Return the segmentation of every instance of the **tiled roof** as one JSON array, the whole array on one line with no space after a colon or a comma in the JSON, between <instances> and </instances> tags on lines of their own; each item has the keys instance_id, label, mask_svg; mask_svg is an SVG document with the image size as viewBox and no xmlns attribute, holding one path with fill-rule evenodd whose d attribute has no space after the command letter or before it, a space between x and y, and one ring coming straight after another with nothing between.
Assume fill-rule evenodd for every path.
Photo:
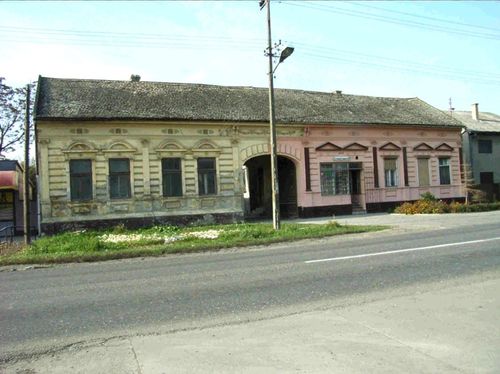
<instances>
[{"instance_id":1,"label":"tiled roof","mask_svg":"<svg viewBox=\"0 0 500 374\"><path fill-rule=\"evenodd\" d=\"M500 132L500 115L492 113L486 112L479 112L479 120L475 120L473 119L470 111L455 111L452 116L464 124L468 130L479 132Z\"/></svg>"},{"instance_id":2,"label":"tiled roof","mask_svg":"<svg viewBox=\"0 0 500 374\"><path fill-rule=\"evenodd\" d=\"M179 83L62 79L40 77L39 82L36 109L36 119L67 120L176 120L203 121L264 122L269 121L268 88L238 87ZM450 126L457 127L462 126L451 117L417 98L394 98L376 97L286 89L275 89L276 119L278 123L293 124L355 124L374 125L378 124L397 125Z\"/></svg>"}]
</instances>

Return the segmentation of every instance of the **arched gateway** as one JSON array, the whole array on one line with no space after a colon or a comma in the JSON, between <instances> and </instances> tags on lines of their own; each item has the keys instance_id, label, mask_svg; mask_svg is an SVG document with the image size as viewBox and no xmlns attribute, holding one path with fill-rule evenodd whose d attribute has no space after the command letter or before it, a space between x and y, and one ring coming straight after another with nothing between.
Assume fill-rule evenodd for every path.
<instances>
[{"instance_id":1,"label":"arched gateway","mask_svg":"<svg viewBox=\"0 0 500 374\"><path fill-rule=\"evenodd\" d=\"M245 214L246 218L264 218L272 216L272 191L271 176L270 155L261 155L249 159L244 163L245 187ZM283 156L277 156L280 215L284 218L298 217L297 200L296 167L294 161L287 157Z\"/></svg>"}]
</instances>

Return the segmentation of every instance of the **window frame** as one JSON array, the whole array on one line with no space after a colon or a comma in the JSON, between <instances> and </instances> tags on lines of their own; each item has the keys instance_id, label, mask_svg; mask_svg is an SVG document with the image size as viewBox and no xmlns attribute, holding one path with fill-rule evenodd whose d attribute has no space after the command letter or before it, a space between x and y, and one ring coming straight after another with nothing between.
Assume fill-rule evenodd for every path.
<instances>
[{"instance_id":1,"label":"window frame","mask_svg":"<svg viewBox=\"0 0 500 374\"><path fill-rule=\"evenodd\" d=\"M165 157L161 159L162 181L162 197L183 197L183 191L182 166L182 159L179 157ZM174 177L174 182L178 182L178 191L174 191L173 193L168 193L169 189L167 183L170 179L168 177L169 175ZM178 168L170 169L166 167L166 163L170 160L176 160L178 163Z\"/></svg>"},{"instance_id":2,"label":"window frame","mask_svg":"<svg viewBox=\"0 0 500 374\"><path fill-rule=\"evenodd\" d=\"M198 188L198 196L210 196L217 195L217 185L218 187L217 178L217 157L199 157L196 161L197 168ZM212 168L200 168L200 162L207 160L213 162ZM211 185L207 184L210 183L208 179L211 175L212 180Z\"/></svg>"},{"instance_id":3,"label":"window frame","mask_svg":"<svg viewBox=\"0 0 500 374\"><path fill-rule=\"evenodd\" d=\"M131 172L131 163L129 158L108 158L108 169L109 191L109 197L114 200L119 199L128 199L132 197ZM127 183L127 194L125 195L119 194L114 196L114 190L112 186L113 180L116 177L118 181L125 180ZM113 161L127 161L128 171L121 172L112 171L112 165L111 167ZM118 192L121 190L120 185L118 188Z\"/></svg>"},{"instance_id":4,"label":"window frame","mask_svg":"<svg viewBox=\"0 0 500 374\"><path fill-rule=\"evenodd\" d=\"M439 181L440 185L451 185L452 180L451 171L451 157L440 157L439 156L438 161ZM448 171L447 179L443 179L447 176L441 171L446 167ZM441 164L441 161L447 161L447 163L445 164Z\"/></svg>"},{"instance_id":5,"label":"window frame","mask_svg":"<svg viewBox=\"0 0 500 374\"><path fill-rule=\"evenodd\" d=\"M322 196L341 196L350 194L349 171L349 162L320 162L320 187ZM330 175L326 175L326 173L330 173Z\"/></svg>"},{"instance_id":6,"label":"window frame","mask_svg":"<svg viewBox=\"0 0 500 374\"><path fill-rule=\"evenodd\" d=\"M479 176L480 184L494 184L494 172L492 171L483 171L479 173Z\"/></svg>"},{"instance_id":7,"label":"window frame","mask_svg":"<svg viewBox=\"0 0 500 374\"><path fill-rule=\"evenodd\" d=\"M386 188L395 188L399 186L399 178L398 157L385 157L383 158L384 162L384 184ZM386 168L386 165L388 161L394 161L394 165L395 165L394 169L390 169Z\"/></svg>"},{"instance_id":8,"label":"window frame","mask_svg":"<svg viewBox=\"0 0 500 374\"><path fill-rule=\"evenodd\" d=\"M70 201L88 201L93 200L94 187L93 184L93 170L92 159L69 159L69 177ZM89 190L85 196L81 196L81 188L75 189L73 184L86 178L90 179L89 180ZM85 172L73 172L73 167L71 166L78 162L86 162L89 166L89 170ZM81 186L81 183L78 184Z\"/></svg>"},{"instance_id":9,"label":"window frame","mask_svg":"<svg viewBox=\"0 0 500 374\"><path fill-rule=\"evenodd\" d=\"M492 154L493 152L493 143L491 139L478 139L478 153L483 154Z\"/></svg>"}]
</instances>

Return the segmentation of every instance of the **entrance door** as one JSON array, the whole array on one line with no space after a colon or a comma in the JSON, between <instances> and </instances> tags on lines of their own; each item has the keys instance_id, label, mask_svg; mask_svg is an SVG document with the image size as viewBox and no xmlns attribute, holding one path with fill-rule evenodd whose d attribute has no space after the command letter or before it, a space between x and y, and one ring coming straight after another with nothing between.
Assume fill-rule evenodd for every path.
<instances>
[{"instance_id":1,"label":"entrance door","mask_svg":"<svg viewBox=\"0 0 500 374\"><path fill-rule=\"evenodd\" d=\"M364 204L361 185L361 181L362 163L349 163L349 179L350 185L351 201L353 210L358 209L364 209Z\"/></svg>"},{"instance_id":2,"label":"entrance door","mask_svg":"<svg viewBox=\"0 0 500 374\"><path fill-rule=\"evenodd\" d=\"M249 211L245 213L247 218L267 218L272 217L272 189L270 159L269 155L254 157L245 163L247 170L248 179L249 205ZM278 172L279 194L280 215L285 218L298 216L297 199L296 171L294 162L287 158L282 156L278 156Z\"/></svg>"},{"instance_id":3,"label":"entrance door","mask_svg":"<svg viewBox=\"0 0 500 374\"><path fill-rule=\"evenodd\" d=\"M280 216L287 218L293 218L298 217L297 198L296 177L295 164L290 159L278 156L278 174L279 190Z\"/></svg>"}]
</instances>

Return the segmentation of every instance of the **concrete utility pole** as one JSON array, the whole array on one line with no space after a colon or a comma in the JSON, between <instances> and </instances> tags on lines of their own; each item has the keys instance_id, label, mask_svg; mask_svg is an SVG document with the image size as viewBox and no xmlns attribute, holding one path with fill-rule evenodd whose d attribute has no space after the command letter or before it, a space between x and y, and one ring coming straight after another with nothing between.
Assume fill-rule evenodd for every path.
<instances>
[{"instance_id":1,"label":"concrete utility pole","mask_svg":"<svg viewBox=\"0 0 500 374\"><path fill-rule=\"evenodd\" d=\"M31 242L30 212L30 192L29 169L29 151L30 133L29 129L30 125L30 85L27 85L26 100L25 125L25 152L24 175L24 202L23 206L24 220L24 234L25 244L29 245Z\"/></svg>"},{"instance_id":2,"label":"concrete utility pole","mask_svg":"<svg viewBox=\"0 0 500 374\"><path fill-rule=\"evenodd\" d=\"M269 117L270 125L270 147L271 169L272 195L273 228L276 230L280 230L280 218L279 195L278 170L277 165L277 151L276 138L275 115L274 93L273 68L273 52L271 30L270 0L266 0L267 10L268 40L269 73L268 71L269 79L269 109L270 113Z\"/></svg>"},{"instance_id":3,"label":"concrete utility pole","mask_svg":"<svg viewBox=\"0 0 500 374\"><path fill-rule=\"evenodd\" d=\"M274 86L274 73L280 63L281 63L293 53L294 48L288 47L281 51L278 64L273 69L273 58L278 57L273 52L271 28L270 0L260 0L259 4L261 9L267 6L268 45L265 54L269 59L269 103L270 141L271 174L272 188L272 200L273 222L273 226L275 230L280 230L280 216L279 193L278 171L277 160L277 147L275 119ZM281 44L281 42L274 46L274 48L278 48Z\"/></svg>"}]
</instances>

